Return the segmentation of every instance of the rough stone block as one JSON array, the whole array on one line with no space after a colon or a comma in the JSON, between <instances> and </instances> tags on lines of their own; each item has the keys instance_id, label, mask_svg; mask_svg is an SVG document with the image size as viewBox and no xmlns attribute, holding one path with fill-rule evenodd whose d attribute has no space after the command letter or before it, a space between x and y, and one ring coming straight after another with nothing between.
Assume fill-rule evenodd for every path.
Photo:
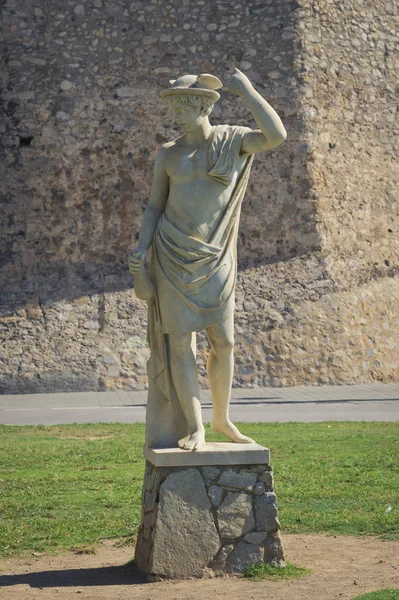
<instances>
[{"instance_id":1,"label":"rough stone block","mask_svg":"<svg viewBox=\"0 0 399 600\"><path fill-rule=\"evenodd\" d=\"M265 540L264 545L264 561L272 565L281 567L285 565L285 560L283 548L280 537L278 533L270 534Z\"/></svg>"},{"instance_id":2,"label":"rough stone block","mask_svg":"<svg viewBox=\"0 0 399 600\"><path fill-rule=\"evenodd\" d=\"M215 506L219 506L221 502L222 498L223 491L221 487L216 485L211 485L208 490L208 494L210 498L213 505Z\"/></svg>"},{"instance_id":3,"label":"rough stone block","mask_svg":"<svg viewBox=\"0 0 399 600\"><path fill-rule=\"evenodd\" d=\"M252 544L259 545L263 543L267 535L267 531L254 531L256 532L247 533L244 537L244 541L245 541Z\"/></svg>"},{"instance_id":4,"label":"rough stone block","mask_svg":"<svg viewBox=\"0 0 399 600\"><path fill-rule=\"evenodd\" d=\"M210 511L211 505L203 480L198 470L192 468L181 471L171 473L161 485L158 512L157 525L154 536L151 572L156 575L173 578L182 578L189 577L198 572L210 563L220 548L220 542L214 520Z\"/></svg>"},{"instance_id":5,"label":"rough stone block","mask_svg":"<svg viewBox=\"0 0 399 600\"><path fill-rule=\"evenodd\" d=\"M255 523L252 505L252 497L244 492L229 492L224 501L218 510L218 518L220 534L222 538L236 538L248 532L255 527Z\"/></svg>"},{"instance_id":6,"label":"rough stone block","mask_svg":"<svg viewBox=\"0 0 399 600\"><path fill-rule=\"evenodd\" d=\"M210 481L212 482L218 479L220 474L220 469L216 467L204 467L202 470L205 479Z\"/></svg>"},{"instance_id":7,"label":"rough stone block","mask_svg":"<svg viewBox=\"0 0 399 600\"><path fill-rule=\"evenodd\" d=\"M267 492L264 494L255 498L255 507L256 525L258 530L266 531L269 530L278 530L277 512L276 495L271 492Z\"/></svg>"},{"instance_id":8,"label":"rough stone block","mask_svg":"<svg viewBox=\"0 0 399 600\"><path fill-rule=\"evenodd\" d=\"M254 491L256 495L262 495L265 491L265 484L262 482L257 482L255 486Z\"/></svg>"},{"instance_id":9,"label":"rough stone block","mask_svg":"<svg viewBox=\"0 0 399 600\"><path fill-rule=\"evenodd\" d=\"M257 474L249 471L242 470L238 472L233 471L232 469L228 469L223 472L219 480L219 484L224 486L236 488L244 490L248 490L252 491L254 487L257 480Z\"/></svg>"},{"instance_id":10,"label":"rough stone block","mask_svg":"<svg viewBox=\"0 0 399 600\"><path fill-rule=\"evenodd\" d=\"M235 546L234 544L225 544L221 549L212 565L212 568L217 571L224 571L226 567L226 560L232 551L234 550Z\"/></svg>"},{"instance_id":11,"label":"rough stone block","mask_svg":"<svg viewBox=\"0 0 399 600\"><path fill-rule=\"evenodd\" d=\"M264 552L260 546L256 546L245 542L239 542L235 548L226 559L226 565L229 571L235 573L241 573L253 564L257 564L263 562Z\"/></svg>"},{"instance_id":12,"label":"rough stone block","mask_svg":"<svg viewBox=\"0 0 399 600\"><path fill-rule=\"evenodd\" d=\"M270 466L268 465L253 465L252 467L251 465L251 470L259 475L263 474L265 471L270 470Z\"/></svg>"},{"instance_id":13,"label":"rough stone block","mask_svg":"<svg viewBox=\"0 0 399 600\"><path fill-rule=\"evenodd\" d=\"M152 511L154 509L156 498L157 493L154 491L150 492L146 491L144 496L143 509L146 512Z\"/></svg>"},{"instance_id":14,"label":"rough stone block","mask_svg":"<svg viewBox=\"0 0 399 600\"><path fill-rule=\"evenodd\" d=\"M265 485L265 487L273 487L273 474L270 472L266 471L261 474L260 474L258 478L259 482L263 482Z\"/></svg>"}]
</instances>

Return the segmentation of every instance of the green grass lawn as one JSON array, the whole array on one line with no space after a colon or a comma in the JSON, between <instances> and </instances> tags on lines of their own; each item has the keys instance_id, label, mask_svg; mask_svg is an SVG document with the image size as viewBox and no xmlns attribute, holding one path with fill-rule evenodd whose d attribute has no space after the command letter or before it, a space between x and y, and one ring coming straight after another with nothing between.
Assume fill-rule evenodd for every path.
<instances>
[{"instance_id":1,"label":"green grass lawn","mask_svg":"<svg viewBox=\"0 0 399 600\"><path fill-rule=\"evenodd\" d=\"M0 554L11 555L26 551L51 552L61 548L86 548L102 538L128 538L137 531L140 516L141 488L144 466L142 451L144 440L144 424L97 424L37 427L0 426ZM364 535L370 534L399 539L399 426L394 423L331 423L308 424L289 423L279 424L243 424L240 429L270 449L275 475L282 532L323 532ZM223 439L207 429L208 441Z\"/></svg>"},{"instance_id":2,"label":"green grass lawn","mask_svg":"<svg viewBox=\"0 0 399 600\"><path fill-rule=\"evenodd\" d=\"M389 590L382 590L365 594L360 596L358 596L353 600L399 600L399 589L393 589Z\"/></svg>"}]
</instances>

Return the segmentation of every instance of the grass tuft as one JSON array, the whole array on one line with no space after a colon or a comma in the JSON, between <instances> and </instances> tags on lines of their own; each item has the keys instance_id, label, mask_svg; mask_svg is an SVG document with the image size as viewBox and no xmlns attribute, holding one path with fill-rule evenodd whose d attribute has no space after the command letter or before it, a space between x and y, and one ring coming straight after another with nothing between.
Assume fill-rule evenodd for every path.
<instances>
[{"instance_id":1,"label":"grass tuft","mask_svg":"<svg viewBox=\"0 0 399 600\"><path fill-rule=\"evenodd\" d=\"M83 555L88 554L86 555L92 554L96 554L96 550L94 546L90 545L82 545L72 548L72 552L79 555Z\"/></svg>"},{"instance_id":2,"label":"grass tuft","mask_svg":"<svg viewBox=\"0 0 399 600\"><path fill-rule=\"evenodd\" d=\"M384 589L386 590L381 590L369 593L359 596L358 596L353 600L399 600L399 589Z\"/></svg>"},{"instance_id":3,"label":"grass tuft","mask_svg":"<svg viewBox=\"0 0 399 600\"><path fill-rule=\"evenodd\" d=\"M297 566L287 561L286 566L281 567L274 566L264 563L252 565L241 575L245 578L250 578L254 580L260 580L271 579L275 580L297 578L310 574L311 570Z\"/></svg>"},{"instance_id":4,"label":"grass tuft","mask_svg":"<svg viewBox=\"0 0 399 600\"><path fill-rule=\"evenodd\" d=\"M135 545L137 541L137 536L135 535L128 535L121 538L115 542L115 546L118 547L135 546Z\"/></svg>"}]
</instances>

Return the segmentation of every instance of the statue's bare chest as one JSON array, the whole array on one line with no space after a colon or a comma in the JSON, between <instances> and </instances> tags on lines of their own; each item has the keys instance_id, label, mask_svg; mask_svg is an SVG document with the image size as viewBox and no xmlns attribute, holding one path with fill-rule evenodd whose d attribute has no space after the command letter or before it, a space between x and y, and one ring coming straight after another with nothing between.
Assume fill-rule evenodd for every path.
<instances>
[{"instance_id":1,"label":"statue's bare chest","mask_svg":"<svg viewBox=\"0 0 399 600\"><path fill-rule=\"evenodd\" d=\"M168 158L167 165L167 172L173 183L177 184L181 183L192 182L206 177L208 168L207 153L207 143L195 148L177 147L173 149Z\"/></svg>"}]
</instances>

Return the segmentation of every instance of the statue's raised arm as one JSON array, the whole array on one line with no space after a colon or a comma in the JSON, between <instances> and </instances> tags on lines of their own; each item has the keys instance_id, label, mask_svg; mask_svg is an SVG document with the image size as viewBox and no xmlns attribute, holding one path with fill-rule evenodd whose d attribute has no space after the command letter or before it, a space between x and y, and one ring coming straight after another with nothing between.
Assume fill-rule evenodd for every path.
<instances>
[{"instance_id":1,"label":"statue's raised arm","mask_svg":"<svg viewBox=\"0 0 399 600\"><path fill-rule=\"evenodd\" d=\"M236 68L233 73L226 76L226 87L232 93L242 97L248 106L260 130L245 133L242 140L241 148L241 152L251 154L268 150L280 145L286 138L287 134L283 124L280 118L276 112L270 105L255 89L246 75Z\"/></svg>"}]
</instances>

